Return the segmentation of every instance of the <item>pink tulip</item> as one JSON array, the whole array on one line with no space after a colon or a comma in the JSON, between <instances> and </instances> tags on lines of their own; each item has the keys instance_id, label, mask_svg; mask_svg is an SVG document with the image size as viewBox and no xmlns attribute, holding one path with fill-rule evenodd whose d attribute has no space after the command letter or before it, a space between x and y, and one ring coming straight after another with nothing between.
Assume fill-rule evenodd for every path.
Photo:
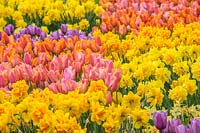
<instances>
[{"instance_id":1,"label":"pink tulip","mask_svg":"<svg viewBox=\"0 0 200 133\"><path fill-rule=\"evenodd\" d=\"M116 91L118 88L118 84L120 80L121 76L121 70L117 70L112 74L113 73L108 73L106 77L105 78L105 83L108 87L110 91Z\"/></svg>"},{"instance_id":2,"label":"pink tulip","mask_svg":"<svg viewBox=\"0 0 200 133\"><path fill-rule=\"evenodd\" d=\"M100 62L100 58L101 59L104 57L100 54L92 53L91 56L90 61L91 65L95 66L96 64Z\"/></svg>"},{"instance_id":3,"label":"pink tulip","mask_svg":"<svg viewBox=\"0 0 200 133\"><path fill-rule=\"evenodd\" d=\"M128 1L126 0L121 0L120 6L121 4L122 8L126 8L128 5Z\"/></svg>"},{"instance_id":4,"label":"pink tulip","mask_svg":"<svg viewBox=\"0 0 200 133\"><path fill-rule=\"evenodd\" d=\"M143 13L148 12L148 6L146 2L141 2L140 5L140 13Z\"/></svg>"},{"instance_id":5,"label":"pink tulip","mask_svg":"<svg viewBox=\"0 0 200 133\"><path fill-rule=\"evenodd\" d=\"M131 3L132 7L136 12L136 14L139 10L138 3L132 3L132 5Z\"/></svg>"},{"instance_id":6,"label":"pink tulip","mask_svg":"<svg viewBox=\"0 0 200 133\"><path fill-rule=\"evenodd\" d=\"M90 64L84 67L83 75L83 78L88 79L89 79L89 75L90 71L91 70L93 66Z\"/></svg>"},{"instance_id":7,"label":"pink tulip","mask_svg":"<svg viewBox=\"0 0 200 133\"><path fill-rule=\"evenodd\" d=\"M108 70L108 73L112 72L113 68L114 70L114 65L112 60L105 60L105 68L109 69Z\"/></svg>"},{"instance_id":8,"label":"pink tulip","mask_svg":"<svg viewBox=\"0 0 200 133\"><path fill-rule=\"evenodd\" d=\"M81 52L77 53L75 55L75 61L80 62L82 64L86 63L85 62L85 54L84 54Z\"/></svg>"},{"instance_id":9,"label":"pink tulip","mask_svg":"<svg viewBox=\"0 0 200 133\"><path fill-rule=\"evenodd\" d=\"M47 88L55 93L59 93L56 83L51 83Z\"/></svg>"},{"instance_id":10,"label":"pink tulip","mask_svg":"<svg viewBox=\"0 0 200 133\"><path fill-rule=\"evenodd\" d=\"M169 10L169 5L165 3L162 3L160 7L161 11L164 13Z\"/></svg>"},{"instance_id":11,"label":"pink tulip","mask_svg":"<svg viewBox=\"0 0 200 133\"><path fill-rule=\"evenodd\" d=\"M33 82L38 83L41 81L46 81L48 79L47 74L47 69L45 68L46 67L41 64L37 66L38 67L33 68Z\"/></svg>"},{"instance_id":12,"label":"pink tulip","mask_svg":"<svg viewBox=\"0 0 200 133\"><path fill-rule=\"evenodd\" d=\"M73 90L77 89L78 85L78 83L73 80L62 79L61 82L62 89L61 93L66 93L70 91L75 91Z\"/></svg>"},{"instance_id":13,"label":"pink tulip","mask_svg":"<svg viewBox=\"0 0 200 133\"><path fill-rule=\"evenodd\" d=\"M15 68L11 69L8 73L8 78L10 83L13 83L19 80L23 79L22 71L21 68L20 68L16 66Z\"/></svg>"},{"instance_id":14,"label":"pink tulip","mask_svg":"<svg viewBox=\"0 0 200 133\"><path fill-rule=\"evenodd\" d=\"M8 70L12 68L11 63L9 62L1 62L0 67L0 71L3 70Z\"/></svg>"},{"instance_id":15,"label":"pink tulip","mask_svg":"<svg viewBox=\"0 0 200 133\"><path fill-rule=\"evenodd\" d=\"M46 53L44 52L42 52L38 54L37 63L38 64L43 64L43 65L47 64L49 60Z\"/></svg>"},{"instance_id":16,"label":"pink tulip","mask_svg":"<svg viewBox=\"0 0 200 133\"><path fill-rule=\"evenodd\" d=\"M99 78L99 73L97 68L94 67L90 70L89 75L89 80L98 80Z\"/></svg>"},{"instance_id":17,"label":"pink tulip","mask_svg":"<svg viewBox=\"0 0 200 133\"><path fill-rule=\"evenodd\" d=\"M47 72L48 79L53 83L57 82L59 79L59 75L60 75L58 70L55 71L51 70Z\"/></svg>"},{"instance_id":18,"label":"pink tulip","mask_svg":"<svg viewBox=\"0 0 200 133\"><path fill-rule=\"evenodd\" d=\"M72 80L76 79L75 78L75 71L72 67L71 65L70 67L66 68L65 69L63 74L63 78L69 80L71 79Z\"/></svg>"},{"instance_id":19,"label":"pink tulip","mask_svg":"<svg viewBox=\"0 0 200 133\"><path fill-rule=\"evenodd\" d=\"M101 79L105 79L107 71L106 73L106 70L103 68L99 68L99 78Z\"/></svg>"},{"instance_id":20,"label":"pink tulip","mask_svg":"<svg viewBox=\"0 0 200 133\"><path fill-rule=\"evenodd\" d=\"M70 56L62 56L63 68L65 68L69 66L72 66L72 59L71 61Z\"/></svg>"},{"instance_id":21,"label":"pink tulip","mask_svg":"<svg viewBox=\"0 0 200 133\"><path fill-rule=\"evenodd\" d=\"M31 66L26 64L24 64L23 69L26 76L27 76L27 80L32 81L33 79L33 70Z\"/></svg>"},{"instance_id":22,"label":"pink tulip","mask_svg":"<svg viewBox=\"0 0 200 133\"><path fill-rule=\"evenodd\" d=\"M14 56L11 60L12 65L15 66L21 64L23 62L21 58L17 53L16 55L12 55Z\"/></svg>"},{"instance_id":23,"label":"pink tulip","mask_svg":"<svg viewBox=\"0 0 200 133\"><path fill-rule=\"evenodd\" d=\"M1 90L7 93L8 95L10 93L10 89L9 91L8 87L0 87L0 91Z\"/></svg>"},{"instance_id":24,"label":"pink tulip","mask_svg":"<svg viewBox=\"0 0 200 133\"><path fill-rule=\"evenodd\" d=\"M7 71L4 71L0 73L0 87L3 87L7 85L8 83Z\"/></svg>"},{"instance_id":25,"label":"pink tulip","mask_svg":"<svg viewBox=\"0 0 200 133\"><path fill-rule=\"evenodd\" d=\"M136 19L135 23L137 28L139 28L142 22L141 18L138 16Z\"/></svg>"},{"instance_id":26,"label":"pink tulip","mask_svg":"<svg viewBox=\"0 0 200 133\"><path fill-rule=\"evenodd\" d=\"M76 73L77 76L82 70L82 64L83 63L79 62L74 61L74 65Z\"/></svg>"},{"instance_id":27,"label":"pink tulip","mask_svg":"<svg viewBox=\"0 0 200 133\"><path fill-rule=\"evenodd\" d=\"M24 63L31 65L31 56L27 51L24 55Z\"/></svg>"},{"instance_id":28,"label":"pink tulip","mask_svg":"<svg viewBox=\"0 0 200 133\"><path fill-rule=\"evenodd\" d=\"M105 23L103 23L100 25L102 32L106 33L104 32L108 32L108 31L107 27Z\"/></svg>"}]
</instances>

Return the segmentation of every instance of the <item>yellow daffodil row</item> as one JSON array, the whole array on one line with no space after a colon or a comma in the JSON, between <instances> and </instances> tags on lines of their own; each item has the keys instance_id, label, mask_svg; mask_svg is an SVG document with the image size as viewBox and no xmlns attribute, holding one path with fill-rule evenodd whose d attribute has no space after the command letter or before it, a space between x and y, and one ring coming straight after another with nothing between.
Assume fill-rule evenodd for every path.
<instances>
[{"instance_id":1,"label":"yellow daffodil row","mask_svg":"<svg viewBox=\"0 0 200 133\"><path fill-rule=\"evenodd\" d=\"M103 8L98 5L95 1L96 0L76 0L78 1L70 0L8 0L10 1L5 0L1 0L0 3L0 30L2 30L4 26L11 23L15 25L16 28L23 28L33 23L34 23L39 26L47 26L51 31L51 27L54 31L57 28L54 28L60 25L58 24L65 23L72 24L71 26L75 28L78 28L82 30L87 29L89 26L89 21L94 21L92 17L97 16L98 16L103 12Z\"/></svg>"},{"instance_id":2,"label":"yellow daffodil row","mask_svg":"<svg viewBox=\"0 0 200 133\"><path fill-rule=\"evenodd\" d=\"M119 92L118 96L118 100L116 102L116 93L113 93L114 102L110 105L107 104L108 97L106 93L108 89L102 80L92 81L86 93L81 93L77 90L66 94L55 94L48 89L41 91L35 89L29 94L26 92L30 89L28 85L25 80L20 80L22 81L18 81L12 85L12 90L10 93L6 93L0 90L0 121L1 119L0 127L0 131L4 132L15 131L21 131L27 128L41 132L74 132L78 133L82 132L86 132L86 128L88 128L91 124L89 123L95 122L100 125L104 127L106 132L114 132L118 131L121 126L122 122L126 119L130 121L132 118L133 127L138 128L142 126L147 126L149 121L150 115L147 110L140 108L140 101L141 97L139 95L129 92L128 95L122 96ZM85 123L80 122L83 120L82 114L84 113L88 113Z\"/></svg>"}]
</instances>

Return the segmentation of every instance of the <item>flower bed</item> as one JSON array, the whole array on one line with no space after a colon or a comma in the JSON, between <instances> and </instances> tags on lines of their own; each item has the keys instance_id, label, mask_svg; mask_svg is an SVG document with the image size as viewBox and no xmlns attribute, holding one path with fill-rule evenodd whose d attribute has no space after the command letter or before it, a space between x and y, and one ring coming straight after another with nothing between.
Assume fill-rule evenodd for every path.
<instances>
[{"instance_id":1,"label":"flower bed","mask_svg":"<svg viewBox=\"0 0 200 133\"><path fill-rule=\"evenodd\" d=\"M6 1L2 0L0 3L0 31L0 132L73 132L77 133L88 132L121 132L159 132L166 133L170 132L181 133L197 133L200 129L200 68L200 8L200 4L198 0L189 1L185 0L173 1L149 0L143 1L121 0L112 1L106 0L95 1L93 0L81 0L77 1L69 0L65 1L59 0L36 1L28 0L23 1L11 0Z\"/></svg>"}]
</instances>

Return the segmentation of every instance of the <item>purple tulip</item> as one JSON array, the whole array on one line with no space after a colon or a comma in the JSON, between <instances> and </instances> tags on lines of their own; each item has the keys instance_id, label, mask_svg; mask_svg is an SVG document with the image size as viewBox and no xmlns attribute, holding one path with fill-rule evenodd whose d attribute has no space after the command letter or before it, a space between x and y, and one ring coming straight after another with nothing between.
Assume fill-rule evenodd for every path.
<instances>
[{"instance_id":1,"label":"purple tulip","mask_svg":"<svg viewBox=\"0 0 200 133\"><path fill-rule=\"evenodd\" d=\"M176 132L177 133L190 133L190 129L183 125L180 125L175 128Z\"/></svg>"},{"instance_id":2,"label":"purple tulip","mask_svg":"<svg viewBox=\"0 0 200 133\"><path fill-rule=\"evenodd\" d=\"M199 133L200 131L200 118L196 118L192 119L190 124L189 127L192 133Z\"/></svg>"},{"instance_id":3,"label":"purple tulip","mask_svg":"<svg viewBox=\"0 0 200 133\"><path fill-rule=\"evenodd\" d=\"M8 34L9 35L13 34L14 30L14 26L11 24L7 25L4 29L4 32Z\"/></svg>"},{"instance_id":4,"label":"purple tulip","mask_svg":"<svg viewBox=\"0 0 200 133\"><path fill-rule=\"evenodd\" d=\"M46 38L46 33L45 32L41 32L40 35L40 39L43 40Z\"/></svg>"},{"instance_id":5,"label":"purple tulip","mask_svg":"<svg viewBox=\"0 0 200 133\"><path fill-rule=\"evenodd\" d=\"M60 35L58 31L54 31L51 35L50 38L56 40L60 39Z\"/></svg>"},{"instance_id":6,"label":"purple tulip","mask_svg":"<svg viewBox=\"0 0 200 133\"><path fill-rule=\"evenodd\" d=\"M82 40L87 40L87 37L85 32L80 32L79 35L79 39Z\"/></svg>"},{"instance_id":7,"label":"purple tulip","mask_svg":"<svg viewBox=\"0 0 200 133\"><path fill-rule=\"evenodd\" d=\"M40 36L41 32L42 32L41 28L40 28L36 26L34 27L33 28L35 32L34 36L35 35Z\"/></svg>"},{"instance_id":8,"label":"purple tulip","mask_svg":"<svg viewBox=\"0 0 200 133\"><path fill-rule=\"evenodd\" d=\"M169 131L170 121L167 121L167 123L166 128L162 130L162 133L169 133L170 129Z\"/></svg>"},{"instance_id":9,"label":"purple tulip","mask_svg":"<svg viewBox=\"0 0 200 133\"><path fill-rule=\"evenodd\" d=\"M0 32L0 41L2 38L2 32Z\"/></svg>"},{"instance_id":10,"label":"purple tulip","mask_svg":"<svg viewBox=\"0 0 200 133\"><path fill-rule=\"evenodd\" d=\"M71 30L73 31L73 35L77 35L78 37L79 33L79 30L77 29L73 29L75 30Z\"/></svg>"},{"instance_id":11,"label":"purple tulip","mask_svg":"<svg viewBox=\"0 0 200 133\"><path fill-rule=\"evenodd\" d=\"M27 34L30 34L31 36L35 35L35 31L33 26L31 25L30 25L26 28Z\"/></svg>"},{"instance_id":12,"label":"purple tulip","mask_svg":"<svg viewBox=\"0 0 200 133\"><path fill-rule=\"evenodd\" d=\"M161 131L166 128L167 124L167 112L155 112L153 116L154 124L158 130L159 129Z\"/></svg>"},{"instance_id":13,"label":"purple tulip","mask_svg":"<svg viewBox=\"0 0 200 133\"><path fill-rule=\"evenodd\" d=\"M173 120L169 121L169 131L173 133L175 133L175 128L180 125L181 125L181 120L179 119L171 119Z\"/></svg>"},{"instance_id":14,"label":"purple tulip","mask_svg":"<svg viewBox=\"0 0 200 133\"><path fill-rule=\"evenodd\" d=\"M63 34L66 34L67 32L67 28L66 24L61 24L61 27L60 28Z\"/></svg>"}]
</instances>

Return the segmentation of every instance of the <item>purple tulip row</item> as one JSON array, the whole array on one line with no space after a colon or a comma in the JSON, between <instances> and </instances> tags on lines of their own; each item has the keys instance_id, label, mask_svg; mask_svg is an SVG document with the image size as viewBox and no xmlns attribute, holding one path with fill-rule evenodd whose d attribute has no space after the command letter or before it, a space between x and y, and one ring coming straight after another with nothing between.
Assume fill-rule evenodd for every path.
<instances>
[{"instance_id":1,"label":"purple tulip row","mask_svg":"<svg viewBox=\"0 0 200 133\"><path fill-rule=\"evenodd\" d=\"M155 112L153 118L155 127L162 133L199 133L200 131L200 118L195 118L191 120L189 125L187 126L183 124L182 124L180 119L175 119L175 118L171 120L167 120L167 112Z\"/></svg>"},{"instance_id":2,"label":"purple tulip row","mask_svg":"<svg viewBox=\"0 0 200 133\"><path fill-rule=\"evenodd\" d=\"M20 33L16 34L14 32L14 27L11 23L4 28L4 32L8 35L14 35L15 40L17 40L21 37L26 34L29 34L32 38L34 41L43 40L47 37L54 40L58 40L62 38L68 39L66 38L72 38L72 37L77 35L79 39L80 40L85 39L83 40L92 39L92 36L87 36L85 32L79 32L79 30L78 29L70 30L67 28L66 24L62 24L60 27L60 30L55 31L53 32L49 35L47 35L45 31L44 33L41 28L36 26L29 25L29 26L21 30ZM0 34L0 40L1 38L1 32Z\"/></svg>"}]
</instances>

